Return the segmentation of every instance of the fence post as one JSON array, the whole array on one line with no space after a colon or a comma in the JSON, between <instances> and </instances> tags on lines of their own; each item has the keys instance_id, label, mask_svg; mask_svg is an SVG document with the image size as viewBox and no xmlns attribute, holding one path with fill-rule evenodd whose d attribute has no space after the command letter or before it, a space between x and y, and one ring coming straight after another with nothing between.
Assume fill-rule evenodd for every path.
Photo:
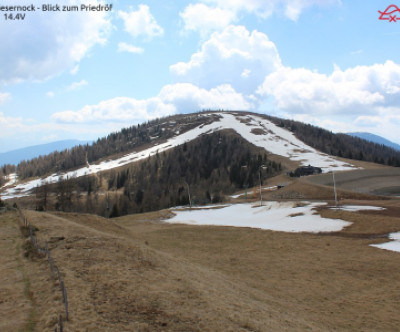
<instances>
[{"instance_id":1,"label":"fence post","mask_svg":"<svg viewBox=\"0 0 400 332\"><path fill-rule=\"evenodd\" d=\"M68 321L68 304L67 291L65 287L64 289L64 295L65 305L66 321Z\"/></svg>"},{"instance_id":2,"label":"fence post","mask_svg":"<svg viewBox=\"0 0 400 332\"><path fill-rule=\"evenodd\" d=\"M62 316L60 313L59 318L59 328L60 332L63 332L63 325Z\"/></svg>"},{"instance_id":3,"label":"fence post","mask_svg":"<svg viewBox=\"0 0 400 332\"><path fill-rule=\"evenodd\" d=\"M57 269L57 274L59 282L60 284L61 282L61 278L60 271L58 267L56 267Z\"/></svg>"},{"instance_id":4,"label":"fence post","mask_svg":"<svg viewBox=\"0 0 400 332\"><path fill-rule=\"evenodd\" d=\"M54 261L52 257L50 257L49 260L50 269L52 274L53 276L54 274Z\"/></svg>"},{"instance_id":5,"label":"fence post","mask_svg":"<svg viewBox=\"0 0 400 332\"><path fill-rule=\"evenodd\" d=\"M25 227L29 228L30 241L35 249L39 252L45 252L49 263L52 275L55 275L54 269L58 270L57 271L57 275L62 293L63 298L63 302L65 305L65 313L66 321L70 320L69 319L68 304L67 291L62 280L59 268L55 265L49 249L48 241L46 241L44 249L38 246L38 242L36 237L34 234L34 230L32 226L27 219L23 214L19 207L17 208L20 218L20 219ZM58 329L56 325L54 332L63 332L63 319L60 313L59 316Z\"/></svg>"},{"instance_id":6,"label":"fence post","mask_svg":"<svg viewBox=\"0 0 400 332\"><path fill-rule=\"evenodd\" d=\"M64 283L62 280L60 286L63 298L63 303L65 303L65 290Z\"/></svg>"}]
</instances>

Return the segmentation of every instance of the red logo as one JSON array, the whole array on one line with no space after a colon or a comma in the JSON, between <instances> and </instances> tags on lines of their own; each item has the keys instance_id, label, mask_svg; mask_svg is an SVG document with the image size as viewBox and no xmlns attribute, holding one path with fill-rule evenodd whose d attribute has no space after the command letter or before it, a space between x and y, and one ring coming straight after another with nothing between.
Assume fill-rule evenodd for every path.
<instances>
[{"instance_id":1,"label":"red logo","mask_svg":"<svg viewBox=\"0 0 400 332\"><path fill-rule=\"evenodd\" d=\"M392 4L393 5L388 6L384 12L378 11L381 14L379 18L381 20L387 20L390 22L395 22L400 21L400 16L395 15L398 14L400 14L400 10L397 6Z\"/></svg>"}]
</instances>

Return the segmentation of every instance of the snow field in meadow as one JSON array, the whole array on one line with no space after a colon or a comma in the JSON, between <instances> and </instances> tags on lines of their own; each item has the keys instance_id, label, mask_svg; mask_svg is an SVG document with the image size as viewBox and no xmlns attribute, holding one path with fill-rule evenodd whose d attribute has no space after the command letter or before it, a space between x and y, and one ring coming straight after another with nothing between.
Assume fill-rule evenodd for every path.
<instances>
[{"instance_id":1,"label":"snow field in meadow","mask_svg":"<svg viewBox=\"0 0 400 332\"><path fill-rule=\"evenodd\" d=\"M179 211L173 210L176 215L173 217L164 221L168 223L179 223L197 225L210 225L223 226L246 227L256 228L268 230L288 232L310 232L314 233L323 232L333 232L342 230L345 227L350 225L351 223L344 220L323 218L314 211L316 207L327 204L322 202L264 202L264 206L254 206L251 204L236 204L221 208L209 209L196 209Z\"/></svg>"},{"instance_id":2,"label":"snow field in meadow","mask_svg":"<svg viewBox=\"0 0 400 332\"><path fill-rule=\"evenodd\" d=\"M400 232L396 232L394 233L390 233L389 235L389 239L393 241L379 244L373 244L370 246L375 247L376 247L381 249L393 251L400 252Z\"/></svg>"}]
</instances>

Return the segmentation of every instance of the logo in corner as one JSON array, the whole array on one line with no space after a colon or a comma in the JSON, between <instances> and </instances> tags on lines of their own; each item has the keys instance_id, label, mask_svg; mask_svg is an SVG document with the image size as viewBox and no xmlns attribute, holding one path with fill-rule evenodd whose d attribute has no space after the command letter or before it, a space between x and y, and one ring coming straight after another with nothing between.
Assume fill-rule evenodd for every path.
<instances>
[{"instance_id":1,"label":"logo in corner","mask_svg":"<svg viewBox=\"0 0 400 332\"><path fill-rule=\"evenodd\" d=\"M387 20L390 22L395 22L400 21L400 10L398 6L391 4L393 5L388 6L384 12L380 11L377 12L381 14L378 20Z\"/></svg>"}]
</instances>

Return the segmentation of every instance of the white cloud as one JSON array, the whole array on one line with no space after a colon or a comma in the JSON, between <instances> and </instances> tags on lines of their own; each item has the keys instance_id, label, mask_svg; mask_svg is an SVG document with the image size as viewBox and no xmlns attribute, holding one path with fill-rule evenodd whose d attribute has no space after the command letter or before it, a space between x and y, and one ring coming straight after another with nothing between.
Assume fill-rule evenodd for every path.
<instances>
[{"instance_id":1,"label":"white cloud","mask_svg":"<svg viewBox=\"0 0 400 332\"><path fill-rule=\"evenodd\" d=\"M353 51L352 52L351 50L350 55L354 55L352 56L357 55L363 54L364 51L361 49Z\"/></svg>"},{"instance_id":2,"label":"white cloud","mask_svg":"<svg viewBox=\"0 0 400 332\"><path fill-rule=\"evenodd\" d=\"M250 76L251 72L252 71L248 69L244 69L242 73L241 72L241 77L246 78L248 78Z\"/></svg>"},{"instance_id":3,"label":"white cloud","mask_svg":"<svg viewBox=\"0 0 400 332\"><path fill-rule=\"evenodd\" d=\"M68 89L66 90L72 91L80 89L85 86L89 84L88 83L86 80L82 80L79 82L74 82L66 88Z\"/></svg>"},{"instance_id":4,"label":"white cloud","mask_svg":"<svg viewBox=\"0 0 400 332\"><path fill-rule=\"evenodd\" d=\"M242 11L255 14L260 17L265 19L275 13L281 13L290 19L296 21L304 10L310 7L315 6L324 7L342 3L340 0L271 0L267 1L263 0L203 0L203 2L215 5L226 10L230 10L236 13Z\"/></svg>"},{"instance_id":5,"label":"white cloud","mask_svg":"<svg viewBox=\"0 0 400 332\"><path fill-rule=\"evenodd\" d=\"M41 140L47 142L52 142L57 140L58 138L59 137L55 134L50 134L52 135L47 135L42 137Z\"/></svg>"},{"instance_id":6,"label":"white cloud","mask_svg":"<svg viewBox=\"0 0 400 332\"><path fill-rule=\"evenodd\" d=\"M13 117L0 112L0 151L5 151L10 149L42 143L44 135L48 137L55 135L61 139L74 137L81 139L91 139L109 134L122 128L158 117L166 116L171 114L192 112L204 109L248 109L252 107L243 95L237 92L230 85L221 85L209 90L199 88L189 83L167 85L162 88L157 96L146 99L139 99L124 97L119 97L102 101L97 104L88 105L76 110L67 110L53 114L49 122L39 122L35 120L29 120L22 117ZM70 85L70 88L86 85L84 80ZM49 90L46 96L51 97L57 94ZM10 97L5 93L0 98L5 100ZM9 142L16 142L10 147Z\"/></svg>"},{"instance_id":7,"label":"white cloud","mask_svg":"<svg viewBox=\"0 0 400 332\"><path fill-rule=\"evenodd\" d=\"M22 125L22 121L23 121L22 117L11 117L5 116L3 112L0 112L0 125L2 129L1 131L0 130L1 136L4 136L4 131L3 129L8 128L14 128L21 127Z\"/></svg>"},{"instance_id":8,"label":"white cloud","mask_svg":"<svg viewBox=\"0 0 400 332\"><path fill-rule=\"evenodd\" d=\"M25 80L43 80L68 70L73 70L95 45L106 43L111 27L107 12L85 12L84 15L55 12L50 13L39 11L27 15L26 21L20 21L17 26L7 21L0 20L0 39L2 43L0 50L0 62L7 65L0 66L0 83L15 83ZM21 0L17 5L28 5L32 3L40 7L43 3L38 0ZM67 5L71 4L78 5L85 2L82 0L66 0L63 4ZM100 3L96 0L92 0L92 3Z\"/></svg>"},{"instance_id":9,"label":"white cloud","mask_svg":"<svg viewBox=\"0 0 400 332\"><path fill-rule=\"evenodd\" d=\"M273 96L279 109L296 113L323 114L348 114L350 110L351 115L376 113L380 107L388 107L399 104L400 98L400 65L388 60L386 63L369 66L359 66L342 71L340 68L335 68L331 75L320 74L303 68L294 69L283 67L267 76L264 82L258 90L259 94L266 96Z\"/></svg>"},{"instance_id":10,"label":"white cloud","mask_svg":"<svg viewBox=\"0 0 400 332\"><path fill-rule=\"evenodd\" d=\"M298 121L316 126L329 130L336 133L341 132L354 132L359 130L359 127L354 123L350 121L346 121L341 118L337 118L327 117L310 114L301 114L281 113L280 116L284 118L288 118L293 120Z\"/></svg>"},{"instance_id":11,"label":"white cloud","mask_svg":"<svg viewBox=\"0 0 400 332\"><path fill-rule=\"evenodd\" d=\"M241 94L236 92L230 85L222 85L210 90L201 89L189 83L182 83L164 86L156 97L140 100L133 98L123 97L119 97L103 101L95 105L88 105L77 111L70 110L54 113L51 118L58 123L75 123L80 124L87 123L91 124L108 122L123 123L125 126L158 117L161 117L177 113L185 113L198 111L204 109L224 109L247 110L253 107Z\"/></svg>"},{"instance_id":12,"label":"white cloud","mask_svg":"<svg viewBox=\"0 0 400 332\"><path fill-rule=\"evenodd\" d=\"M78 73L79 69L79 65L76 65L75 67L70 70L70 74L72 75L76 75Z\"/></svg>"},{"instance_id":13,"label":"white cloud","mask_svg":"<svg viewBox=\"0 0 400 332\"><path fill-rule=\"evenodd\" d=\"M88 105L77 111L72 111L72 110L55 113L52 115L52 119L60 123L98 123L110 121L115 122L125 123L129 125L138 121L144 121L152 118L164 116L175 112L173 105L164 104L159 98L151 98L144 100L139 100L127 97L117 97L112 99L100 102L99 104L93 105Z\"/></svg>"},{"instance_id":14,"label":"white cloud","mask_svg":"<svg viewBox=\"0 0 400 332\"><path fill-rule=\"evenodd\" d=\"M162 36L164 32L163 28L158 25L155 18L150 12L149 6L141 4L136 12L133 10L129 12L118 11L118 16L124 21L124 25L125 31L135 38L139 37L143 37L150 40L154 37Z\"/></svg>"},{"instance_id":15,"label":"white cloud","mask_svg":"<svg viewBox=\"0 0 400 332\"><path fill-rule=\"evenodd\" d=\"M144 49L140 47L139 47L129 44L122 42L118 44L118 52L127 52L135 54L140 54L144 52Z\"/></svg>"},{"instance_id":16,"label":"white cloud","mask_svg":"<svg viewBox=\"0 0 400 332\"><path fill-rule=\"evenodd\" d=\"M400 144L400 141L398 133L400 124L400 116L392 116L388 115L386 110L382 110L377 116L356 116L355 120L349 120L349 117L344 116L340 117L324 116L324 114L297 114L283 113L279 116L314 125L331 131L335 133L362 132L369 132L383 137ZM396 110L400 115L400 107Z\"/></svg>"},{"instance_id":17,"label":"white cloud","mask_svg":"<svg viewBox=\"0 0 400 332\"><path fill-rule=\"evenodd\" d=\"M358 131L370 132L381 136L386 138L392 141L400 144L399 134L398 136L400 125L400 107L397 107L396 110L397 114L393 115L386 109L381 109L378 115L366 116L360 116L354 121L354 125L358 127Z\"/></svg>"},{"instance_id":18,"label":"white cloud","mask_svg":"<svg viewBox=\"0 0 400 332\"><path fill-rule=\"evenodd\" d=\"M178 83L163 87L158 97L165 102L172 104L179 113L185 113L208 109L250 110L254 106L247 101L243 95L235 91L233 87L227 84L221 85L209 90L203 89L189 83Z\"/></svg>"},{"instance_id":19,"label":"white cloud","mask_svg":"<svg viewBox=\"0 0 400 332\"><path fill-rule=\"evenodd\" d=\"M180 62L170 66L170 70L177 78L180 82L189 82L197 85L202 88L210 89L223 84L230 84L235 90L246 94L254 92L258 85L262 83L266 75L277 70L281 63L278 52L274 43L270 41L267 35L255 30L250 33L244 26L229 26L221 32L214 32L208 40L202 44L200 51L192 55L189 62Z\"/></svg>"},{"instance_id":20,"label":"white cloud","mask_svg":"<svg viewBox=\"0 0 400 332\"><path fill-rule=\"evenodd\" d=\"M47 97L52 98L56 95L55 94L53 91L48 91L46 94Z\"/></svg>"},{"instance_id":21,"label":"white cloud","mask_svg":"<svg viewBox=\"0 0 400 332\"><path fill-rule=\"evenodd\" d=\"M379 124L381 124L384 122L384 118L380 116L358 116L354 122L356 124L359 126L366 127L375 127Z\"/></svg>"},{"instance_id":22,"label":"white cloud","mask_svg":"<svg viewBox=\"0 0 400 332\"><path fill-rule=\"evenodd\" d=\"M201 3L196 4L192 4L188 5L180 15L184 22L184 29L187 31L196 31L200 32L202 36L204 36L211 31L220 30L224 28L236 20L236 14L232 11L228 9L224 9L216 7L213 8Z\"/></svg>"},{"instance_id":23,"label":"white cloud","mask_svg":"<svg viewBox=\"0 0 400 332\"><path fill-rule=\"evenodd\" d=\"M60 139L66 139L70 138L79 139L86 139L88 140L109 134L111 132L115 132L123 127L121 123L117 124L113 122L104 122L100 125L96 124L91 124L85 123L81 125L74 123L58 123L52 122L38 123L26 120L21 117L9 117L0 112L0 128L2 129L0 132L0 151L7 151L22 147L31 146L37 144L42 144L45 138L43 134L48 137L56 137Z\"/></svg>"},{"instance_id":24,"label":"white cloud","mask_svg":"<svg viewBox=\"0 0 400 332\"><path fill-rule=\"evenodd\" d=\"M9 93L0 93L0 104L2 104L11 99L11 94Z\"/></svg>"}]
</instances>

